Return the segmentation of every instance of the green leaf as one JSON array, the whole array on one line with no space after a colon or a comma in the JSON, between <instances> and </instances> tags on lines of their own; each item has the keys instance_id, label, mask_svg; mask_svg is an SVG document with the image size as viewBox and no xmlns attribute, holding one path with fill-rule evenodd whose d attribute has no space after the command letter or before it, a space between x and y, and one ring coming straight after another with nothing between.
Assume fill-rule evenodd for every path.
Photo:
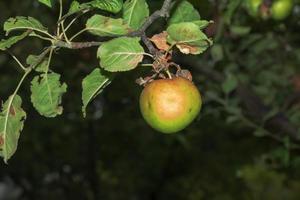
<instances>
[{"instance_id":1,"label":"green leaf","mask_svg":"<svg viewBox=\"0 0 300 200\"><path fill-rule=\"evenodd\" d=\"M16 43L23 39L29 35L29 32L24 32L24 33L18 36L14 36L7 39L4 39L0 41L0 50L4 50L3 51L9 48Z\"/></svg>"},{"instance_id":2,"label":"green leaf","mask_svg":"<svg viewBox=\"0 0 300 200\"><path fill-rule=\"evenodd\" d=\"M230 29L231 33L237 36L243 36L249 34L251 30L251 27L247 26L230 26Z\"/></svg>"},{"instance_id":3,"label":"green leaf","mask_svg":"<svg viewBox=\"0 0 300 200\"><path fill-rule=\"evenodd\" d=\"M71 15L77 13L77 12L81 12L85 10L96 9L100 9L108 12L115 13L119 13L123 6L123 0L96 0L89 2L80 4L78 1L72 1L68 12L67 15Z\"/></svg>"},{"instance_id":4,"label":"green leaf","mask_svg":"<svg viewBox=\"0 0 300 200\"><path fill-rule=\"evenodd\" d=\"M193 21L191 22L195 24L199 27L198 28L202 30L203 29L207 27L208 25L213 23L213 21L201 20L196 20L198 21Z\"/></svg>"},{"instance_id":5,"label":"green leaf","mask_svg":"<svg viewBox=\"0 0 300 200\"><path fill-rule=\"evenodd\" d=\"M69 9L68 13L74 13L80 10L81 8L80 3L77 1L72 1L72 2Z\"/></svg>"},{"instance_id":6,"label":"green leaf","mask_svg":"<svg viewBox=\"0 0 300 200\"><path fill-rule=\"evenodd\" d=\"M211 51L212 58L214 61L215 62L221 61L224 57L224 53L222 45L218 44L216 44L212 46Z\"/></svg>"},{"instance_id":7,"label":"green leaf","mask_svg":"<svg viewBox=\"0 0 300 200\"><path fill-rule=\"evenodd\" d=\"M86 116L86 108L89 103L98 95L102 92L105 87L111 83L112 79L112 74L109 73L102 70L98 68L96 68L96 69L87 76L86 76L82 82L82 103L83 101L82 111L85 118Z\"/></svg>"},{"instance_id":8,"label":"green leaf","mask_svg":"<svg viewBox=\"0 0 300 200\"><path fill-rule=\"evenodd\" d=\"M61 114L63 110L64 109L60 106L62 99L62 95L66 92L67 88L67 86L65 83L63 84L60 83L60 75L55 73L51 73L47 74L46 73L38 76L35 76L31 83L31 100L36 110L42 115L46 117L54 117Z\"/></svg>"},{"instance_id":9,"label":"green leaf","mask_svg":"<svg viewBox=\"0 0 300 200\"><path fill-rule=\"evenodd\" d=\"M200 20L200 16L198 12L193 6L192 4L185 0L183 1L179 2L175 9L171 14L171 18L170 16L168 23L171 24L179 23L184 22L188 22Z\"/></svg>"},{"instance_id":10,"label":"green leaf","mask_svg":"<svg viewBox=\"0 0 300 200\"><path fill-rule=\"evenodd\" d=\"M240 4L241 4L242 1L240 0L232 0L228 2L224 18L226 23L229 25L231 24L231 20L236 11L240 10L238 9Z\"/></svg>"},{"instance_id":11,"label":"green leaf","mask_svg":"<svg viewBox=\"0 0 300 200\"><path fill-rule=\"evenodd\" d=\"M224 93L227 94L231 93L232 91L236 89L238 85L238 81L236 77L231 74L228 74L225 81L222 84L222 88Z\"/></svg>"},{"instance_id":12,"label":"green leaf","mask_svg":"<svg viewBox=\"0 0 300 200\"><path fill-rule=\"evenodd\" d=\"M100 15L95 15L92 17L87 21L86 28L89 32L95 35L102 36L117 36L124 35L130 32L130 31L129 27L125 24L124 25L123 19L116 19L107 17Z\"/></svg>"},{"instance_id":13,"label":"green leaf","mask_svg":"<svg viewBox=\"0 0 300 200\"><path fill-rule=\"evenodd\" d=\"M120 37L109 41L103 44L99 47L97 55L100 59L100 66L106 70L112 72L124 71L128 71L134 69L143 59L144 50L140 43L139 44L140 38L138 38Z\"/></svg>"},{"instance_id":14,"label":"green leaf","mask_svg":"<svg viewBox=\"0 0 300 200\"><path fill-rule=\"evenodd\" d=\"M0 142L1 156L4 158L4 162L7 163L7 162L16 151L20 134L23 128L25 119L26 119L26 114L22 108L21 109L22 102L22 98L17 95L15 96L10 96L8 100L4 103L2 110L0 114Z\"/></svg>"},{"instance_id":15,"label":"green leaf","mask_svg":"<svg viewBox=\"0 0 300 200\"><path fill-rule=\"evenodd\" d=\"M53 1L54 0L38 0L39 2L51 8L52 8L54 4Z\"/></svg>"},{"instance_id":16,"label":"green leaf","mask_svg":"<svg viewBox=\"0 0 300 200\"><path fill-rule=\"evenodd\" d=\"M4 29L6 32L6 34L10 34L8 33L15 30L20 30L24 29L31 30L35 30L45 32L47 32L47 28L45 27L37 20L35 19L36 18L19 16L15 18L9 18L4 24Z\"/></svg>"},{"instance_id":17,"label":"green leaf","mask_svg":"<svg viewBox=\"0 0 300 200\"><path fill-rule=\"evenodd\" d=\"M259 128L257 129L253 132L253 134L254 136L259 137L263 137L267 135L267 133L263 128Z\"/></svg>"},{"instance_id":18,"label":"green leaf","mask_svg":"<svg viewBox=\"0 0 300 200\"><path fill-rule=\"evenodd\" d=\"M123 16L124 20L129 26L135 30L139 29L142 26L146 19L149 15L149 10L147 2L144 0L128 0L124 3L123 12Z\"/></svg>"},{"instance_id":19,"label":"green leaf","mask_svg":"<svg viewBox=\"0 0 300 200\"><path fill-rule=\"evenodd\" d=\"M182 22L184 23L171 24L173 25L169 26L167 30L168 34L168 39L167 37L168 42L172 45L176 45L182 53L189 54L199 54L205 51L208 47L212 45L212 41L201 31L197 25L191 22Z\"/></svg>"},{"instance_id":20,"label":"green leaf","mask_svg":"<svg viewBox=\"0 0 300 200\"><path fill-rule=\"evenodd\" d=\"M82 4L81 6L90 6L90 7L99 9L113 13L119 13L123 6L123 0L95 0L90 2Z\"/></svg>"},{"instance_id":21,"label":"green leaf","mask_svg":"<svg viewBox=\"0 0 300 200\"><path fill-rule=\"evenodd\" d=\"M26 63L31 66L37 66L34 69L35 71L40 72L47 72L48 68L47 69L48 58L45 58L39 63L38 64L39 60L39 56L33 55L29 55L26 60Z\"/></svg>"}]
</instances>

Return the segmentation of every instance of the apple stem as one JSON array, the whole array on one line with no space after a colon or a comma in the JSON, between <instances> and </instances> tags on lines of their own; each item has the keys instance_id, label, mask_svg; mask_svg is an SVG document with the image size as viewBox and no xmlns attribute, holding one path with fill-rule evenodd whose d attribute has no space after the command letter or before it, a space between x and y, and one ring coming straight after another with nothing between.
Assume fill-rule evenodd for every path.
<instances>
[{"instance_id":1,"label":"apple stem","mask_svg":"<svg viewBox=\"0 0 300 200\"><path fill-rule=\"evenodd\" d=\"M169 70L166 70L167 76L168 74L169 79L172 79L172 76Z\"/></svg>"}]
</instances>

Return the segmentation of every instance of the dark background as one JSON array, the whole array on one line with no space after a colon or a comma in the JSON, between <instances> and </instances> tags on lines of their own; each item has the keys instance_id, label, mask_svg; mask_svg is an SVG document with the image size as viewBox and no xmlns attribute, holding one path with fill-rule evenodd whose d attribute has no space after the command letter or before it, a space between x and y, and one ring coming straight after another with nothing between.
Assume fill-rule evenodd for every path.
<instances>
[{"instance_id":1,"label":"dark background","mask_svg":"<svg viewBox=\"0 0 300 200\"><path fill-rule=\"evenodd\" d=\"M299 6L295 6L292 15L282 22L264 21L250 17L242 6L230 11L233 1L219 0L220 1L193 0L192 2L204 19L216 21L206 31L209 36L214 38L215 44L205 53L198 56L189 56L177 55L174 59L185 68L192 71L195 83L203 94L204 102L203 108L197 120L185 130L173 135L166 135L153 131L142 118L138 106L138 99L142 88L135 84L135 79L149 71L141 68L130 72L118 74L111 85L89 106L87 119L83 119L81 111L81 80L97 65L96 48L77 50L60 50L53 59L52 69L62 75L62 79L68 84L68 92L63 99L64 111L63 115L54 119L47 119L38 115L30 103L30 77L19 92L24 101L24 108L28 114L24 130L21 135L17 152L7 165L0 164L0 200L18 199L35 200L92 199L119 200L203 200L295 200L300 199L299 167L300 163L298 140L300 117L299 106L300 77L299 70L300 65ZM51 10L34 0L1 0L0 5L0 23L13 16L34 16L53 31L58 10ZM4 101L13 90L21 74L16 64L7 53L0 52L0 100ZM23 62L29 54L39 54L46 44L32 38L19 43L12 50ZM239 82L234 91L227 94L224 88L236 78ZM163 29L164 21L152 25L149 35ZM91 15L85 15L74 27L74 33L84 26L84 21ZM148 1L152 10L159 8L162 1ZM97 39L85 34L78 41L88 41Z\"/></svg>"}]
</instances>

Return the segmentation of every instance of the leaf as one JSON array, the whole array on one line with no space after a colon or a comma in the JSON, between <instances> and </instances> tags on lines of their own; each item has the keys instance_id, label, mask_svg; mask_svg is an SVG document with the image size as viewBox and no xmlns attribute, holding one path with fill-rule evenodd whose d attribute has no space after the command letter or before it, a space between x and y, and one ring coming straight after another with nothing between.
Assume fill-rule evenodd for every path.
<instances>
[{"instance_id":1,"label":"leaf","mask_svg":"<svg viewBox=\"0 0 300 200\"><path fill-rule=\"evenodd\" d=\"M123 16L124 20L129 26L135 30L139 29L143 24L145 21L148 16L149 18L149 8L147 2L144 0L128 0L124 3L123 10Z\"/></svg>"},{"instance_id":2,"label":"leaf","mask_svg":"<svg viewBox=\"0 0 300 200\"><path fill-rule=\"evenodd\" d=\"M51 8L52 8L54 4L53 1L54 0L38 0L39 2Z\"/></svg>"},{"instance_id":3,"label":"leaf","mask_svg":"<svg viewBox=\"0 0 300 200\"><path fill-rule=\"evenodd\" d=\"M9 18L4 24L4 29L6 32L6 34L10 34L8 33L14 30L19 30L23 29L32 30L36 30L44 32L47 32L47 28L45 27L37 20L35 18L19 16L15 18Z\"/></svg>"},{"instance_id":4,"label":"leaf","mask_svg":"<svg viewBox=\"0 0 300 200\"><path fill-rule=\"evenodd\" d=\"M63 109L60 105L62 100L62 95L66 92L67 86L66 84L61 84L59 80L60 80L60 75L55 73L50 73L48 74L42 74L39 76L35 76L31 83L31 100L36 110L42 115L46 117L54 117L61 114Z\"/></svg>"},{"instance_id":5,"label":"leaf","mask_svg":"<svg viewBox=\"0 0 300 200\"><path fill-rule=\"evenodd\" d=\"M95 15L89 19L86 24L86 29L91 33L95 35L102 36L102 37L107 36L117 36L124 35L130 32L130 31L129 27L125 24L124 25L123 19L116 19L107 17L100 15Z\"/></svg>"},{"instance_id":6,"label":"leaf","mask_svg":"<svg viewBox=\"0 0 300 200\"><path fill-rule=\"evenodd\" d=\"M0 50L4 50L3 51L9 48L13 45L26 37L31 33L29 32L24 32L24 33L18 36L14 36L7 39L4 39L0 41Z\"/></svg>"},{"instance_id":7,"label":"leaf","mask_svg":"<svg viewBox=\"0 0 300 200\"><path fill-rule=\"evenodd\" d=\"M249 34L251 30L251 27L247 26L230 26L230 29L231 33L235 35L236 36L243 36Z\"/></svg>"},{"instance_id":8,"label":"leaf","mask_svg":"<svg viewBox=\"0 0 300 200\"><path fill-rule=\"evenodd\" d=\"M167 43L167 39L168 33L165 31L162 32L162 33L154 35L151 39L150 37L150 41L152 41L158 49L162 50L167 51L170 49L170 45Z\"/></svg>"},{"instance_id":9,"label":"leaf","mask_svg":"<svg viewBox=\"0 0 300 200\"><path fill-rule=\"evenodd\" d=\"M99 9L113 13L119 13L123 6L123 0L95 0L90 2L82 4L81 6L88 6L90 7Z\"/></svg>"},{"instance_id":10,"label":"leaf","mask_svg":"<svg viewBox=\"0 0 300 200\"><path fill-rule=\"evenodd\" d=\"M96 9L100 9L108 12L115 13L119 13L123 6L123 0L95 0L90 2L80 4L78 1L72 1L68 12L67 15L71 15L85 10Z\"/></svg>"},{"instance_id":11,"label":"leaf","mask_svg":"<svg viewBox=\"0 0 300 200\"><path fill-rule=\"evenodd\" d=\"M81 8L80 3L77 1L72 1L72 2L69 9L68 13L74 13L80 10Z\"/></svg>"},{"instance_id":12,"label":"leaf","mask_svg":"<svg viewBox=\"0 0 300 200\"><path fill-rule=\"evenodd\" d=\"M100 66L106 70L112 72L124 71L128 71L134 69L143 59L144 50L140 43L139 44L140 38L138 38L120 37L109 41L104 43L99 47L97 55L100 59Z\"/></svg>"},{"instance_id":13,"label":"leaf","mask_svg":"<svg viewBox=\"0 0 300 200\"><path fill-rule=\"evenodd\" d=\"M240 117L235 115L230 115L232 116L228 116L226 119L226 123L228 123L229 124L238 122L240 119Z\"/></svg>"},{"instance_id":14,"label":"leaf","mask_svg":"<svg viewBox=\"0 0 300 200\"><path fill-rule=\"evenodd\" d=\"M169 19L168 24L172 24L184 22L188 22L200 20L200 16L198 12L193 6L192 4L185 0L179 3L176 6L175 10L171 13L171 17Z\"/></svg>"},{"instance_id":15,"label":"leaf","mask_svg":"<svg viewBox=\"0 0 300 200\"><path fill-rule=\"evenodd\" d=\"M224 21L229 25L231 24L231 20L236 11L240 10L238 9L240 4L241 4L242 0L232 0L228 2L224 18L225 19Z\"/></svg>"},{"instance_id":16,"label":"leaf","mask_svg":"<svg viewBox=\"0 0 300 200\"><path fill-rule=\"evenodd\" d=\"M267 135L267 133L263 128L259 128L257 129L253 132L253 134L254 136L259 137L263 137Z\"/></svg>"},{"instance_id":17,"label":"leaf","mask_svg":"<svg viewBox=\"0 0 300 200\"><path fill-rule=\"evenodd\" d=\"M212 58L214 61L215 62L221 61L224 57L224 53L222 45L218 44L215 44L211 49L211 54Z\"/></svg>"},{"instance_id":18,"label":"leaf","mask_svg":"<svg viewBox=\"0 0 300 200\"><path fill-rule=\"evenodd\" d=\"M201 31L197 25L191 22L182 22L184 23L172 24L172 25L168 27L167 31L169 35L167 39L170 44L172 45L176 45L182 53L189 54L199 54L204 52L208 47L212 45L212 41Z\"/></svg>"},{"instance_id":19,"label":"leaf","mask_svg":"<svg viewBox=\"0 0 300 200\"><path fill-rule=\"evenodd\" d=\"M48 68L47 69L48 58L44 58L38 65L39 57L40 56L33 55L29 55L26 60L26 63L31 66L37 66L34 69L35 71L40 72L47 72Z\"/></svg>"},{"instance_id":20,"label":"leaf","mask_svg":"<svg viewBox=\"0 0 300 200\"><path fill-rule=\"evenodd\" d=\"M203 20L198 20L196 21L192 21L192 23L196 24L200 30L202 30L208 26L209 25L215 22L211 21Z\"/></svg>"},{"instance_id":21,"label":"leaf","mask_svg":"<svg viewBox=\"0 0 300 200\"><path fill-rule=\"evenodd\" d=\"M85 118L86 116L86 108L89 103L98 95L102 92L105 87L111 83L112 79L112 74L106 72L98 68L96 68L96 69L87 76L86 76L82 82L82 103L83 101L82 111Z\"/></svg>"},{"instance_id":22,"label":"leaf","mask_svg":"<svg viewBox=\"0 0 300 200\"><path fill-rule=\"evenodd\" d=\"M238 85L238 81L236 77L231 74L228 74L225 81L222 84L222 88L224 93L227 94L231 93L232 91L236 89Z\"/></svg>"},{"instance_id":23,"label":"leaf","mask_svg":"<svg viewBox=\"0 0 300 200\"><path fill-rule=\"evenodd\" d=\"M26 114L22 108L21 109L22 99L17 95L15 96L10 96L8 100L3 104L2 110L0 114L0 138L1 142L0 147L1 151L1 155L4 159L4 162L7 163L7 162L16 151L20 134L23 128L25 119L26 119Z\"/></svg>"}]
</instances>

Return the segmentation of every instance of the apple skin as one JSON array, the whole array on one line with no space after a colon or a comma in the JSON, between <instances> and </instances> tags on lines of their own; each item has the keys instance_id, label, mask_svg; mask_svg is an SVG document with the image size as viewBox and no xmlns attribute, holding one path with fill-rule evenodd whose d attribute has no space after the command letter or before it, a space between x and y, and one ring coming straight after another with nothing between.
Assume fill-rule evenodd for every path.
<instances>
[{"instance_id":1,"label":"apple skin","mask_svg":"<svg viewBox=\"0 0 300 200\"><path fill-rule=\"evenodd\" d=\"M143 116L147 123L154 129L160 132L169 134L171 133L175 133L182 130L186 127L196 118L200 111L202 105L202 101L200 93L196 86L192 82L187 79L179 77L176 77L171 79L165 79L155 80L146 85L142 92L140 96L140 109Z\"/></svg>"},{"instance_id":2,"label":"apple skin","mask_svg":"<svg viewBox=\"0 0 300 200\"><path fill-rule=\"evenodd\" d=\"M293 7L293 0L275 0L272 5L271 10L271 15L274 20L279 20L277 21L283 20L291 14Z\"/></svg>"}]
</instances>

